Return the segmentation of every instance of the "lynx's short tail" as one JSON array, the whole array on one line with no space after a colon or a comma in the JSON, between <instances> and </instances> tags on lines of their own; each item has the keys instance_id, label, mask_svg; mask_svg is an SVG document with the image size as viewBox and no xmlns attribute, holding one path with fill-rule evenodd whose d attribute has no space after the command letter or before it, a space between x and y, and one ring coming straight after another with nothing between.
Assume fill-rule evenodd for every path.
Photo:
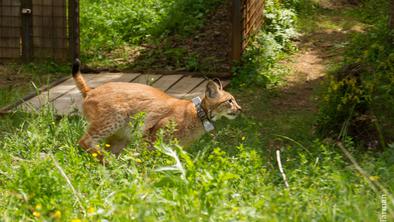
<instances>
[{"instance_id":1,"label":"lynx's short tail","mask_svg":"<svg viewBox=\"0 0 394 222\"><path fill-rule=\"evenodd\" d=\"M79 59L75 59L75 60L72 66L72 75L75 81L77 87L80 91L81 92L83 97L86 97L88 91L92 89L87 85L87 84L80 71L80 66L81 64Z\"/></svg>"}]
</instances>

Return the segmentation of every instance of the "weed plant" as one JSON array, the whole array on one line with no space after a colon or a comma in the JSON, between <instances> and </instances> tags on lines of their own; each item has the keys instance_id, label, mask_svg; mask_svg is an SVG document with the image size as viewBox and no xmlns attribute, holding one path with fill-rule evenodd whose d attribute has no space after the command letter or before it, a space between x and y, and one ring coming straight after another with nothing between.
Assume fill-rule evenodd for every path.
<instances>
[{"instance_id":1,"label":"weed plant","mask_svg":"<svg viewBox=\"0 0 394 222\"><path fill-rule=\"evenodd\" d=\"M274 0L268 0L265 2L264 15L264 24L258 33L250 38L250 43L244 52L241 59L240 65L234 67L233 72L235 76L234 83L240 86L248 86L253 84L265 87L277 84L286 71L277 62L290 52L295 50L292 39L296 38L298 34L296 30L296 16L295 12L291 7L287 8L280 1Z\"/></svg>"}]
</instances>

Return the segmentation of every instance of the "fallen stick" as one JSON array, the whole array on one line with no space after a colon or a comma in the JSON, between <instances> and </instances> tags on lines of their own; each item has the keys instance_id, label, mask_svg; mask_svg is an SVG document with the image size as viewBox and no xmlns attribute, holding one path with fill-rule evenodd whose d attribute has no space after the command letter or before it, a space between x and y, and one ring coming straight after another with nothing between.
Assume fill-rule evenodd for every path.
<instances>
[{"instance_id":1,"label":"fallen stick","mask_svg":"<svg viewBox=\"0 0 394 222\"><path fill-rule=\"evenodd\" d=\"M285 174L281 163L280 152L279 148L278 150L277 148L276 153L277 161L280 172L285 184L286 188L289 188L289 185Z\"/></svg>"}]
</instances>

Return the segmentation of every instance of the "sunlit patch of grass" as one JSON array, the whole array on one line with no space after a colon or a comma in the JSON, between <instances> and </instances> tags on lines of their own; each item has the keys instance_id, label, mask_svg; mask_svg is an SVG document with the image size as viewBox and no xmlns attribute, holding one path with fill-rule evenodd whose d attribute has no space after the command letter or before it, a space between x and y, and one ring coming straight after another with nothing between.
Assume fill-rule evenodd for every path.
<instances>
[{"instance_id":1,"label":"sunlit patch of grass","mask_svg":"<svg viewBox=\"0 0 394 222\"><path fill-rule=\"evenodd\" d=\"M243 221L303 221L312 219L332 221L345 220L378 220L378 214L372 214L380 209L380 195L372 192L363 178L353 172L351 167L334 146L310 137L296 136L304 134L308 127L301 127L302 119L307 117L296 113L290 114L286 112L268 115L255 116L254 111L247 110L245 114L234 121L222 120L216 124L217 131L212 135L207 135L190 147L183 148L170 141L159 140L156 144L157 150L148 150L139 133L133 135L133 141L118 158L105 152L107 163L104 167L91 155L81 150L76 144L86 124L82 117L74 116L58 118L49 107L38 113L26 115L18 112L12 118L7 133L3 134L0 143L0 172L2 179L0 183L0 213L4 219L14 221L30 219L70 221L74 220L147 221L170 221L199 220L226 221L230 220ZM359 158L362 164L368 163L367 171L391 189L394 182L386 171L378 170L389 161L389 155ZM290 189L285 188L277 168L274 154L269 150L274 148L281 149L283 165L289 181ZM261 97L257 96L247 102L255 105L256 109L267 107L270 99L260 99L266 97L255 89ZM295 126L284 131L288 138L294 138L296 142L276 135L287 128L285 124ZM241 91L234 95L246 103ZM350 142L347 147L352 148Z\"/></svg>"}]
</instances>

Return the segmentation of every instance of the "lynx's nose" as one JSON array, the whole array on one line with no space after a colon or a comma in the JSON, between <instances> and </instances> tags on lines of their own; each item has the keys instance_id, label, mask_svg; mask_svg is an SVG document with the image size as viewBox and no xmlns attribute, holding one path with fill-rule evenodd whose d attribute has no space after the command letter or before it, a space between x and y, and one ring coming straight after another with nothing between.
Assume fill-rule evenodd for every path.
<instances>
[{"instance_id":1,"label":"lynx's nose","mask_svg":"<svg viewBox=\"0 0 394 222\"><path fill-rule=\"evenodd\" d=\"M242 107L237 104L236 103L237 113L243 112L242 111Z\"/></svg>"},{"instance_id":2,"label":"lynx's nose","mask_svg":"<svg viewBox=\"0 0 394 222\"><path fill-rule=\"evenodd\" d=\"M242 108L241 107L237 105L233 110L232 108L232 114L234 115L238 115L242 112Z\"/></svg>"}]
</instances>

